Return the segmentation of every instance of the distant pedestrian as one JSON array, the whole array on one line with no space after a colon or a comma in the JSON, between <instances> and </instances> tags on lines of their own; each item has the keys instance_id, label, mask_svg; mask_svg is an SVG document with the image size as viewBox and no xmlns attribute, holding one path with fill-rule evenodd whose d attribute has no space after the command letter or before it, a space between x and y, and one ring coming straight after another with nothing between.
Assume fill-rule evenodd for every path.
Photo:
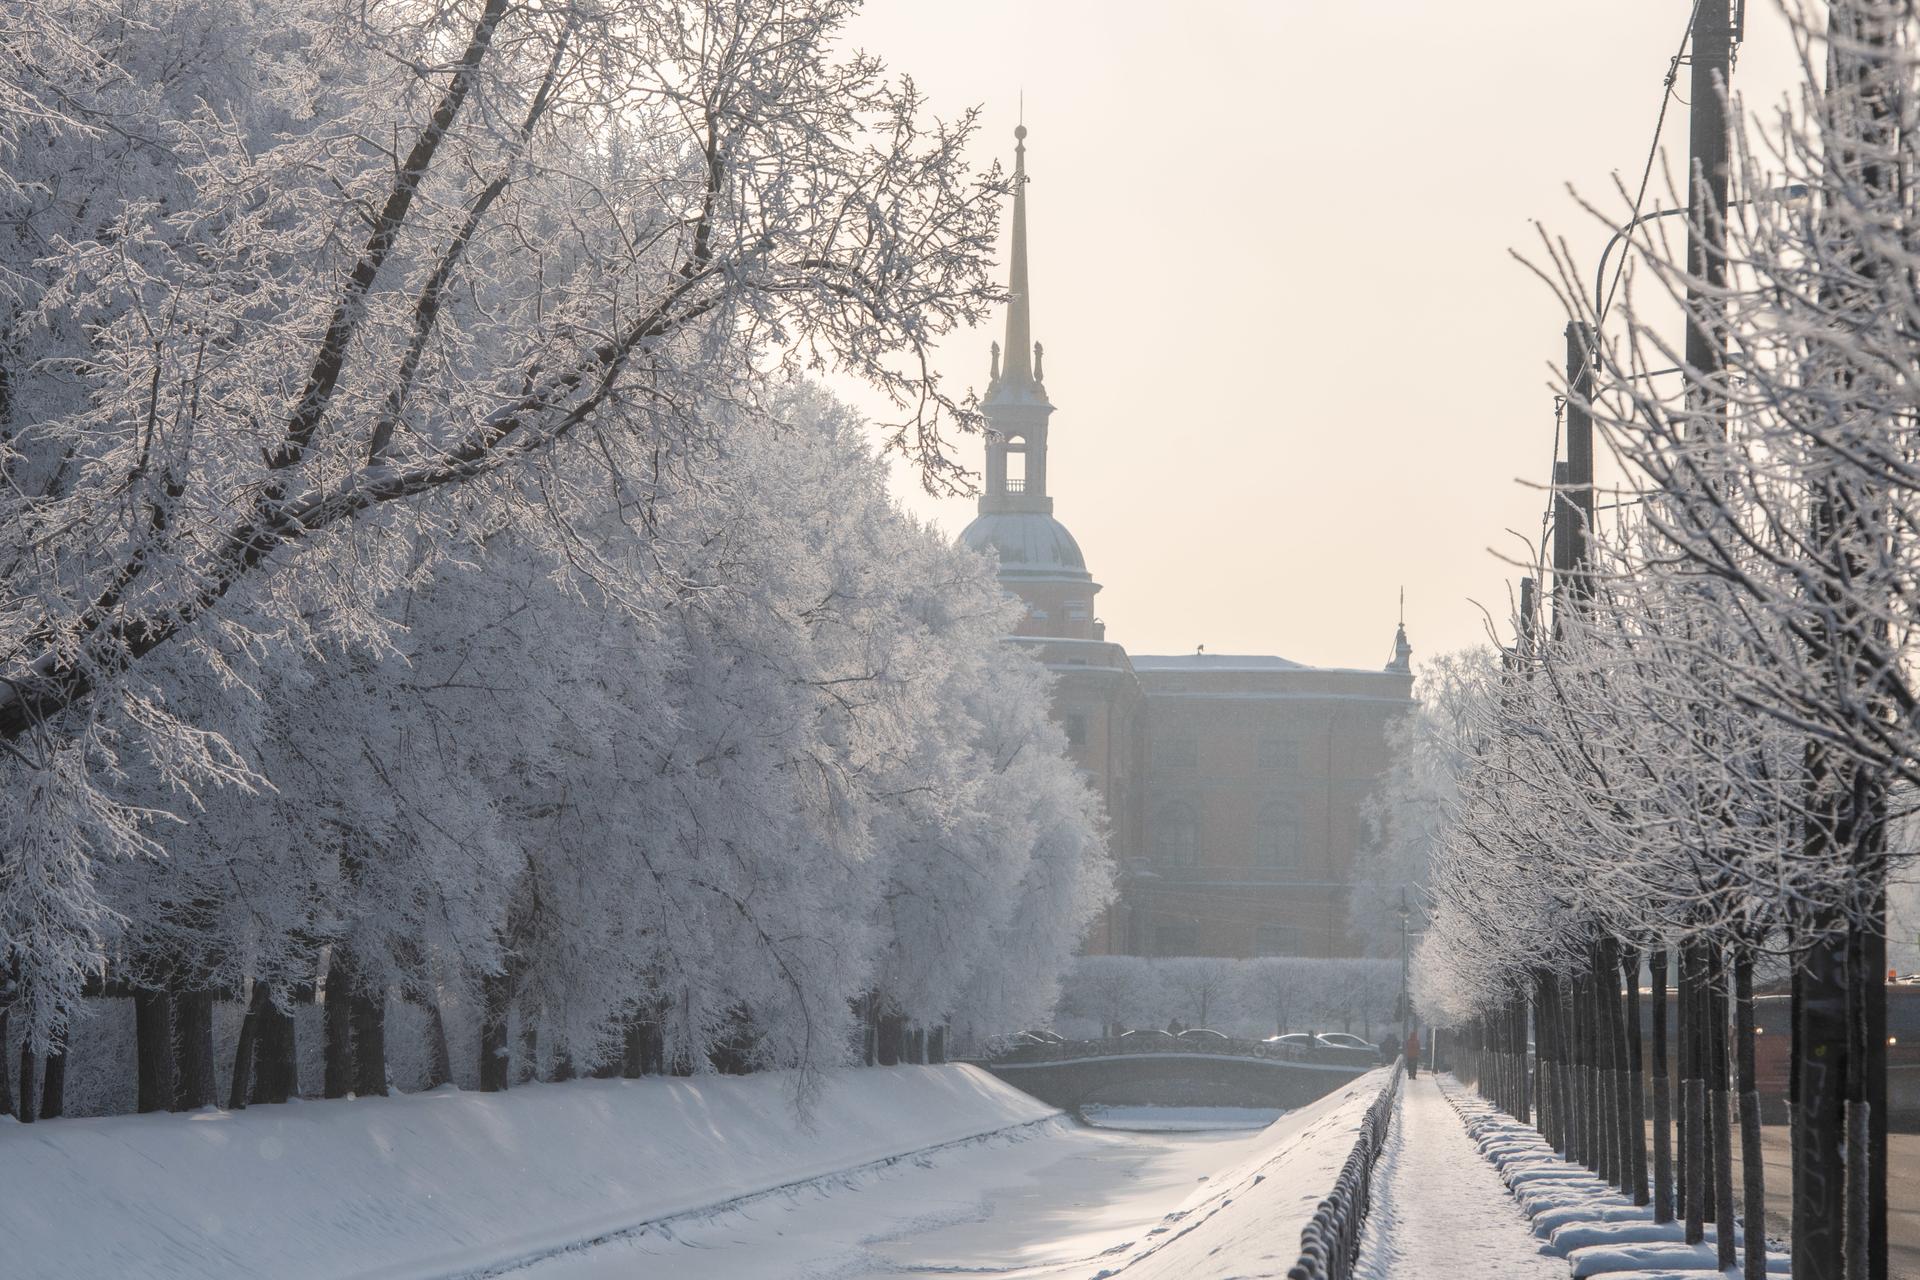
<instances>
[{"instance_id":1,"label":"distant pedestrian","mask_svg":"<svg viewBox=\"0 0 1920 1280\"><path fill-rule=\"evenodd\" d=\"M1420 1039L1417 1027L1409 1030L1403 1046L1408 1077L1413 1078L1417 1077L1420 1052Z\"/></svg>"}]
</instances>

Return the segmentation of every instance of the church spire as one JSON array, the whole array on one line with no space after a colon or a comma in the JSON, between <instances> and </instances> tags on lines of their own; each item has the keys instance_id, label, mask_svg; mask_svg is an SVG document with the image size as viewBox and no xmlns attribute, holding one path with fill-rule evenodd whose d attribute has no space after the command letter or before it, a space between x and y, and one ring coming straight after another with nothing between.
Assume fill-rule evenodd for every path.
<instances>
[{"instance_id":1,"label":"church spire","mask_svg":"<svg viewBox=\"0 0 1920 1280\"><path fill-rule=\"evenodd\" d=\"M1016 141L1013 183L1012 242L1010 258L1009 292L1004 359L999 375L1014 385L1030 387L1038 385L1031 322L1027 240L1025 148L1026 128L1022 122L1014 131Z\"/></svg>"},{"instance_id":2,"label":"church spire","mask_svg":"<svg viewBox=\"0 0 1920 1280\"><path fill-rule=\"evenodd\" d=\"M1009 267L1009 296L1004 347L994 343L991 379L980 406L990 430L980 505L981 513L1051 513L1052 501L1047 488L1047 423L1052 410L1042 380L1040 347L1032 341L1031 303L1029 290L1025 152L1026 129L1023 123L1015 129L1016 145L1012 187L1013 205Z\"/></svg>"}]
</instances>

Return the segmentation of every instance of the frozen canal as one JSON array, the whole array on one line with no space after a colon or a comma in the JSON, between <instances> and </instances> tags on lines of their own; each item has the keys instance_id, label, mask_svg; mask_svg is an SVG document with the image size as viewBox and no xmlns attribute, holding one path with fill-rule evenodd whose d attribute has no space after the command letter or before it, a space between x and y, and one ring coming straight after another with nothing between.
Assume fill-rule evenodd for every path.
<instances>
[{"instance_id":1,"label":"frozen canal","mask_svg":"<svg viewBox=\"0 0 1920 1280\"><path fill-rule=\"evenodd\" d=\"M1127 1129L1051 1125L1020 1140L991 1141L955 1148L847 1179L773 1195L736 1210L559 1255L514 1275L547 1280L620 1280L668 1275L736 1280L948 1275L1044 1277L1089 1275L1104 1255L1118 1254L1167 1226L1165 1220L1190 1200L1203 1198L1212 1180L1244 1164L1260 1147L1260 1128L1190 1130L1183 1123L1256 1123L1259 1113L1208 1117L1130 1109L1105 1116L1105 1123L1141 1126Z\"/></svg>"}]
</instances>

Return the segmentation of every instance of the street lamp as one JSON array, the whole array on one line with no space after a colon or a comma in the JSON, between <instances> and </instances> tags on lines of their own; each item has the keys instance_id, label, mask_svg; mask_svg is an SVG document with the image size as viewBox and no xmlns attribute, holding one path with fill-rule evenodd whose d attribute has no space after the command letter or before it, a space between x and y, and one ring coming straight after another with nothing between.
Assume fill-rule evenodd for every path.
<instances>
[{"instance_id":1,"label":"street lamp","mask_svg":"<svg viewBox=\"0 0 1920 1280\"><path fill-rule=\"evenodd\" d=\"M1615 247L1641 224L1662 218L1688 214L1691 210L1683 206L1639 215L1614 232L1604 249L1595 275L1594 296L1594 315L1596 326L1596 342L1598 324L1602 317L1603 291L1607 262ZM1761 203L1792 203L1807 198L1811 192L1808 186L1796 183L1766 191L1755 197L1729 202L1729 207Z\"/></svg>"}]
</instances>

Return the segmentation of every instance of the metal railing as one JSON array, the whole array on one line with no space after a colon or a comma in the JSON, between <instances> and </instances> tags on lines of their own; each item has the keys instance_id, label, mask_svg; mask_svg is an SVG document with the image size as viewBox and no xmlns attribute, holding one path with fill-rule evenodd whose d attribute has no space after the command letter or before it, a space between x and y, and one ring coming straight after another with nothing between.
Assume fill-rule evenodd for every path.
<instances>
[{"instance_id":1,"label":"metal railing","mask_svg":"<svg viewBox=\"0 0 1920 1280\"><path fill-rule=\"evenodd\" d=\"M1300 1258L1287 1273L1289 1280L1351 1280L1359 1251L1362 1227L1370 1207L1372 1173L1390 1126L1405 1067L1405 1058L1397 1058L1389 1081L1367 1111L1359 1136L1329 1196L1321 1202L1302 1234Z\"/></svg>"},{"instance_id":2,"label":"metal railing","mask_svg":"<svg viewBox=\"0 0 1920 1280\"><path fill-rule=\"evenodd\" d=\"M1382 1059L1368 1051L1320 1046L1304 1049L1294 1045L1230 1038L1186 1037L1149 1033L1141 1035L1040 1045L993 1045L988 1060L1016 1064L1039 1063L1108 1056L1184 1054L1263 1059L1273 1061L1345 1066L1364 1071L1380 1064Z\"/></svg>"}]
</instances>

